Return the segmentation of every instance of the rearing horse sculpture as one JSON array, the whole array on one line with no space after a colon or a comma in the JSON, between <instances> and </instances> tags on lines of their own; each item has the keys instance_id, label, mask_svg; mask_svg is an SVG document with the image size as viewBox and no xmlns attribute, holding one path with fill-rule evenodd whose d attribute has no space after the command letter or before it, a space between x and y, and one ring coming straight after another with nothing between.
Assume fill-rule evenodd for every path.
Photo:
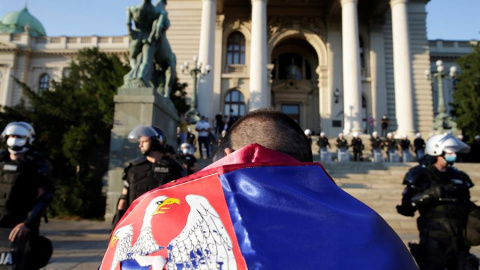
<instances>
[{"instance_id":1,"label":"rearing horse sculpture","mask_svg":"<svg viewBox=\"0 0 480 270\"><path fill-rule=\"evenodd\" d=\"M160 0L154 5L156 10L160 15L153 23L152 30L148 40L151 44L155 44L153 56L154 67L154 74L152 77L152 82L154 86L164 97L169 98L176 75L176 56L173 52L166 36L166 30L170 27L170 22L168 18L168 12L165 10L166 0Z\"/></svg>"}]
</instances>

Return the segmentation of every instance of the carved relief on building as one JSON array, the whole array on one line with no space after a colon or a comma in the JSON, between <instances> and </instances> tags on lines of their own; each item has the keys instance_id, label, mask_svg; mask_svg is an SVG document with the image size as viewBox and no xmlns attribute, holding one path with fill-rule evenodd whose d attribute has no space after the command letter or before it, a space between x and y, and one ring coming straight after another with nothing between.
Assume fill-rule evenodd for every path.
<instances>
[{"instance_id":1,"label":"carved relief on building","mask_svg":"<svg viewBox=\"0 0 480 270\"><path fill-rule=\"evenodd\" d=\"M267 24L269 29L269 39L278 33L283 30L292 30L303 31L307 30L312 32L316 34L324 41L326 40L326 29L324 21L318 17L300 17L289 16L285 17L274 17L270 18Z\"/></svg>"},{"instance_id":2,"label":"carved relief on building","mask_svg":"<svg viewBox=\"0 0 480 270\"><path fill-rule=\"evenodd\" d=\"M243 33L244 35L248 33L248 37L251 30L251 21L247 18L240 18L238 19L232 20L225 22L225 29L227 33L227 34L235 31L239 31Z\"/></svg>"}]
</instances>

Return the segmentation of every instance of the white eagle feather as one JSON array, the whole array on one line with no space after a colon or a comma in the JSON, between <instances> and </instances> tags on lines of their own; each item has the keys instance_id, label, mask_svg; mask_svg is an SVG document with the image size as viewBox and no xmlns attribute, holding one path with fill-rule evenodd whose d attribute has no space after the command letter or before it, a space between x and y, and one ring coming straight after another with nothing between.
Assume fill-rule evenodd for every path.
<instances>
[{"instance_id":1,"label":"white eagle feather","mask_svg":"<svg viewBox=\"0 0 480 270\"><path fill-rule=\"evenodd\" d=\"M133 228L131 224L130 224L116 230L113 236L110 244L113 245L117 243L113 260L111 270L114 270L118 263L125 260L129 259L129 255L131 248L131 244L133 232Z\"/></svg>"},{"instance_id":2,"label":"white eagle feather","mask_svg":"<svg viewBox=\"0 0 480 270\"><path fill-rule=\"evenodd\" d=\"M186 224L180 235L171 241L168 247L168 259L167 270L188 269L237 269L233 249L232 242L218 214L206 198L198 195L187 195L185 198L190 207L190 212L188 216Z\"/></svg>"}]
</instances>

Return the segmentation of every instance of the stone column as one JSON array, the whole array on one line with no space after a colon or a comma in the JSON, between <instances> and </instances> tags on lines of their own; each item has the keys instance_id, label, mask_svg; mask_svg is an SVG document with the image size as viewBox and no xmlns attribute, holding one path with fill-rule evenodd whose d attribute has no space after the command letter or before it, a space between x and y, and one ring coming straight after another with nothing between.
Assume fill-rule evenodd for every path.
<instances>
[{"instance_id":1,"label":"stone column","mask_svg":"<svg viewBox=\"0 0 480 270\"><path fill-rule=\"evenodd\" d=\"M269 78L267 70L267 30L266 19L267 0L252 0L252 33L251 42L250 65L250 98L249 111L253 110L268 106L269 106L270 102L268 99L268 80Z\"/></svg>"},{"instance_id":2,"label":"stone column","mask_svg":"<svg viewBox=\"0 0 480 270\"><path fill-rule=\"evenodd\" d=\"M342 10L342 39L343 61L343 83L344 89L343 93L344 101L344 134L349 134L353 132L362 132L362 114L361 107L362 103L361 86L360 53L357 6L358 0L341 0Z\"/></svg>"},{"instance_id":3,"label":"stone column","mask_svg":"<svg viewBox=\"0 0 480 270\"><path fill-rule=\"evenodd\" d=\"M414 125L412 86L412 69L410 49L407 10L407 4L408 0L390 0L392 15L393 49L394 58L394 78L397 128L397 135L401 135L405 134L410 135L414 135Z\"/></svg>"},{"instance_id":4,"label":"stone column","mask_svg":"<svg viewBox=\"0 0 480 270\"><path fill-rule=\"evenodd\" d=\"M209 65L211 69L210 73L199 80L198 93L198 111L203 115L212 119L214 114L213 110L213 106L210 105L213 99L213 80L215 72L214 67L215 32L216 12L216 0L203 0L202 5L202 14L201 27L199 51L199 62L201 62L203 66Z\"/></svg>"}]
</instances>

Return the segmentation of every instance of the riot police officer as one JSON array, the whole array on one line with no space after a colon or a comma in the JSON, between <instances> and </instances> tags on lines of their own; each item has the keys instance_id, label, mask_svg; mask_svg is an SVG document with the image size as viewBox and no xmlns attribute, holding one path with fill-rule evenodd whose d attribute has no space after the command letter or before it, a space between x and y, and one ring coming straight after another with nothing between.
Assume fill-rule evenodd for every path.
<instances>
[{"instance_id":1,"label":"riot police officer","mask_svg":"<svg viewBox=\"0 0 480 270\"><path fill-rule=\"evenodd\" d=\"M25 122L11 122L5 128L1 135L2 139L6 141L7 151L0 151L0 230L1 234L0 245L2 256L2 265L10 265L15 269L39 269L47 264L53 251L51 243L47 238L39 235L40 221L53 197L54 188L51 178L51 167L45 156L33 150L32 145L34 140L35 132L31 125ZM11 260L5 260L9 255Z\"/></svg>"},{"instance_id":2,"label":"riot police officer","mask_svg":"<svg viewBox=\"0 0 480 270\"><path fill-rule=\"evenodd\" d=\"M422 164L410 169L405 176L403 183L406 187L403 193L402 204L396 207L399 213L406 216L414 216L415 211L419 211L420 215L417 220L417 224L420 234L420 245L411 245L411 250L421 270L430 269L478 269L478 259L469 253L470 246L465 238L466 223L469 210L475 206L470 200L470 194L469 190L473 185L468 175L452 166L456 158L456 152L469 152L469 146L460 141L451 134L433 135L426 143L426 154Z\"/></svg>"},{"instance_id":3,"label":"riot police officer","mask_svg":"<svg viewBox=\"0 0 480 270\"><path fill-rule=\"evenodd\" d=\"M142 156L131 161L124 171L123 179L124 181L124 186L117 205L117 212L112 222L113 228L117 224L131 203L146 192L171 181L183 177L186 173L182 166L176 161L170 158L166 153L166 137L163 131L153 126L139 125L132 130L128 135L128 139L133 142L139 142L139 146Z\"/></svg>"},{"instance_id":4,"label":"riot police officer","mask_svg":"<svg viewBox=\"0 0 480 270\"><path fill-rule=\"evenodd\" d=\"M187 143L183 143L181 146L181 152L179 156L178 155L178 160L181 164L186 170L188 175L189 175L197 171L198 169L197 163L197 159L193 156L192 150L193 150L191 145Z\"/></svg>"},{"instance_id":5,"label":"riot police officer","mask_svg":"<svg viewBox=\"0 0 480 270\"><path fill-rule=\"evenodd\" d=\"M353 137L350 145L353 149L354 157L354 161L363 161L363 154L362 152L364 148L363 142L359 136L358 132L354 132L353 135Z\"/></svg>"}]
</instances>

